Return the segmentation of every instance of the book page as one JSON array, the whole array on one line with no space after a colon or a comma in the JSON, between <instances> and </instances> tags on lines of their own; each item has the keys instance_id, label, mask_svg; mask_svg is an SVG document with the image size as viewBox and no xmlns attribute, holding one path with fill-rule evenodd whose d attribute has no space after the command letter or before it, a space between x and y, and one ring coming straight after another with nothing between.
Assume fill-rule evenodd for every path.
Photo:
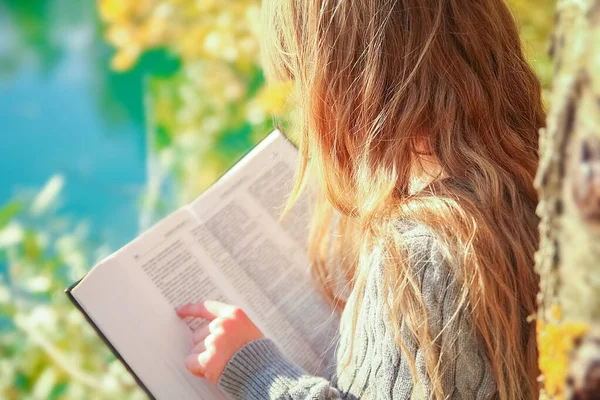
<instances>
[{"instance_id":1,"label":"book page","mask_svg":"<svg viewBox=\"0 0 600 400\"><path fill-rule=\"evenodd\" d=\"M228 301L222 291L205 271L208 260L203 260L191 250L194 239L190 233L196 222L189 210L183 209L171 215L151 230L96 267L72 290L72 294L98 327L156 399L225 399L224 395L213 385L206 380L195 377L185 369L184 360L192 346L191 330L207 322L200 320L182 322L173 310L180 305L206 298Z\"/></svg>"},{"instance_id":2,"label":"book page","mask_svg":"<svg viewBox=\"0 0 600 400\"><path fill-rule=\"evenodd\" d=\"M333 341L337 327L337 318L315 288L308 273L309 263L306 250L309 217L307 197L303 197L280 224L279 217L293 184L297 150L281 134L275 133L270 136L205 194L190 205L200 223L191 232L199 245L196 249L211 259L216 267L208 272L225 288L225 292L235 294L231 297L235 304L242 307L265 334L276 342L285 354L313 374L325 376L334 346Z\"/></svg>"},{"instance_id":3,"label":"book page","mask_svg":"<svg viewBox=\"0 0 600 400\"><path fill-rule=\"evenodd\" d=\"M218 300L242 307L265 334L276 342L285 354L312 374L327 376L334 347L333 340L337 331L337 318L315 288L309 275L306 242L308 226L308 202L304 196L280 224L279 217L292 185L297 151L283 136L274 132L212 187L189 206L174 213L93 269L72 291L73 296L156 399L225 399L216 387L205 380L193 376L185 369L184 360L192 346L191 331L207 323L200 319L181 321L173 311L177 306L207 299Z\"/></svg>"}]
</instances>

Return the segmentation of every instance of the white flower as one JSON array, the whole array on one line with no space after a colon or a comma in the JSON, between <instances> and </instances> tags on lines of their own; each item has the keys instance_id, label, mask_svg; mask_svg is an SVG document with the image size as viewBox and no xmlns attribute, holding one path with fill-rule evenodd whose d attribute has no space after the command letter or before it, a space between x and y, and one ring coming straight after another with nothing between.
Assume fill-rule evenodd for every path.
<instances>
[{"instance_id":1,"label":"white flower","mask_svg":"<svg viewBox=\"0 0 600 400\"><path fill-rule=\"evenodd\" d=\"M263 109L256 105L252 105L248 107L247 111L247 115L246 117L249 122L253 124L257 125L265 121L266 117L265 111Z\"/></svg>"},{"instance_id":2,"label":"white flower","mask_svg":"<svg viewBox=\"0 0 600 400\"><path fill-rule=\"evenodd\" d=\"M34 293L38 293L45 292L49 290L51 286L51 282L49 278L44 276L36 276L27 280L24 286L30 291Z\"/></svg>"},{"instance_id":3,"label":"white flower","mask_svg":"<svg viewBox=\"0 0 600 400\"><path fill-rule=\"evenodd\" d=\"M7 225L4 229L0 230L0 248L6 248L11 247L18 244L23 240L24 234L24 230L20 224L16 222L12 222Z\"/></svg>"},{"instance_id":4,"label":"white flower","mask_svg":"<svg viewBox=\"0 0 600 400\"><path fill-rule=\"evenodd\" d=\"M31 210L34 215L39 215L46 211L57 199L64 185L65 181L64 177L61 175L54 175L46 184L36 197L31 207Z\"/></svg>"},{"instance_id":5,"label":"white flower","mask_svg":"<svg viewBox=\"0 0 600 400\"><path fill-rule=\"evenodd\" d=\"M35 328L41 328L41 327L53 329L57 327L57 319L56 310L48 306L39 305L34 307L32 311L27 318L28 325Z\"/></svg>"},{"instance_id":6,"label":"white flower","mask_svg":"<svg viewBox=\"0 0 600 400\"><path fill-rule=\"evenodd\" d=\"M218 54L218 53L222 46L222 40L217 32L212 32L206 36L204 43L204 49L208 52L214 54Z\"/></svg>"},{"instance_id":7,"label":"white flower","mask_svg":"<svg viewBox=\"0 0 600 400\"><path fill-rule=\"evenodd\" d=\"M73 235L63 235L56 240L55 243L56 248L59 253L64 254L76 251L77 247L77 238Z\"/></svg>"},{"instance_id":8,"label":"white flower","mask_svg":"<svg viewBox=\"0 0 600 400\"><path fill-rule=\"evenodd\" d=\"M109 393L114 393L119 391L120 387L120 385L118 381L114 376L110 375L105 375L102 380L102 386L105 391Z\"/></svg>"}]
</instances>

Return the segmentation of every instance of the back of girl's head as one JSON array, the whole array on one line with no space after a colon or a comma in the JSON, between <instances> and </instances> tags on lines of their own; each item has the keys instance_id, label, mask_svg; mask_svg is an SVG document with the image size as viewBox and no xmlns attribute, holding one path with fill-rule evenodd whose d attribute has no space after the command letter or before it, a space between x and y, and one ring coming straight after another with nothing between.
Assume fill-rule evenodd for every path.
<instances>
[{"instance_id":1,"label":"back of girl's head","mask_svg":"<svg viewBox=\"0 0 600 400\"><path fill-rule=\"evenodd\" d=\"M264 50L268 75L281 79L291 79L296 81L304 116L302 147L317 157L330 185L340 188L354 187L360 173L380 175L382 170L400 179L396 188L404 195L407 187L401 184L408 173L407 165L414 152L414 138L426 138L450 176L457 177L473 174L485 175L488 161L505 172L516 174L521 180L528 179L536 168L537 130L543 123L539 84L523 57L518 34L513 18L502 0L313 0L265 1L265 24L267 31ZM359 171L365 166L374 171Z\"/></svg>"},{"instance_id":2,"label":"back of girl's head","mask_svg":"<svg viewBox=\"0 0 600 400\"><path fill-rule=\"evenodd\" d=\"M265 0L263 6L265 31L263 53L269 78L295 81L302 116L300 129L301 181L308 170L317 179L329 205L370 233L374 241L388 241L384 227L391 216L417 219L437 230L461 261L461 275L477 281L466 286L465 304L476 304L471 313L487 347L498 379L502 399L535 397L535 350L524 355L524 345L531 349L533 333L523 320L535 310L536 277L531 268L537 241L536 194L532 183L537 167L538 131L544 121L539 82L524 58L516 24L503 0ZM410 192L411 170L419 159L419 142L439 161L447 178L433 183L426 192ZM521 383L523 374L531 376L526 384ZM399 238L387 246L402 246ZM400 271L389 282L403 278ZM502 321L506 326L495 326L491 321ZM506 336L507 328L515 337ZM326 232L322 227L312 232Z\"/></svg>"}]
</instances>

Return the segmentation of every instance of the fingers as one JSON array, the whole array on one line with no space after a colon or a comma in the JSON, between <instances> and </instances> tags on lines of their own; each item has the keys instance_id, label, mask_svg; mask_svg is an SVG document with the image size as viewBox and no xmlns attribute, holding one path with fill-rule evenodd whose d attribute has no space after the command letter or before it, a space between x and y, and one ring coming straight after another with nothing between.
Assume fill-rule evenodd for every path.
<instances>
[{"instance_id":1,"label":"fingers","mask_svg":"<svg viewBox=\"0 0 600 400\"><path fill-rule=\"evenodd\" d=\"M217 317L222 317L227 316L233 313L237 308L237 307L224 303L218 301L208 300L204 302L204 306L207 311L213 315Z\"/></svg>"},{"instance_id":2,"label":"fingers","mask_svg":"<svg viewBox=\"0 0 600 400\"><path fill-rule=\"evenodd\" d=\"M190 354L190 355L186 357L184 361L186 368L189 371L194 375L199 377L203 377L204 376L203 371L203 369L200 364L198 358L199 358L199 354Z\"/></svg>"},{"instance_id":3,"label":"fingers","mask_svg":"<svg viewBox=\"0 0 600 400\"><path fill-rule=\"evenodd\" d=\"M206 351L206 346L203 340L200 342L195 344L191 351L191 354L195 354L198 355Z\"/></svg>"},{"instance_id":4,"label":"fingers","mask_svg":"<svg viewBox=\"0 0 600 400\"><path fill-rule=\"evenodd\" d=\"M217 331L221 327L222 321L218 319L215 319L208 324L201 328L193 332L192 338L194 344L198 343L204 340L209 334Z\"/></svg>"},{"instance_id":5,"label":"fingers","mask_svg":"<svg viewBox=\"0 0 600 400\"><path fill-rule=\"evenodd\" d=\"M202 318L212 321L216 318L230 315L234 313L237 307L217 301L207 300L206 301L188 304L181 307L176 310L177 314L181 318L191 317Z\"/></svg>"},{"instance_id":6,"label":"fingers","mask_svg":"<svg viewBox=\"0 0 600 400\"><path fill-rule=\"evenodd\" d=\"M188 304L176 310L179 318L202 318L211 322L192 333L192 337L194 345L189 356L185 358L184 362L186 367L193 375L204 378L213 383L217 382L227 362L237 350L250 341L259 338L264 337L260 331L252 322L241 308L216 301L205 301L192 304Z\"/></svg>"},{"instance_id":7,"label":"fingers","mask_svg":"<svg viewBox=\"0 0 600 400\"><path fill-rule=\"evenodd\" d=\"M204 340L210 333L210 325L208 325L193 332L193 343L196 344L204 341Z\"/></svg>"},{"instance_id":8,"label":"fingers","mask_svg":"<svg viewBox=\"0 0 600 400\"><path fill-rule=\"evenodd\" d=\"M205 351L198 354L194 353L189 355L185 358L184 363L187 369L194 375L200 377L204 377L208 379L207 375L206 377L207 366L211 357L212 356Z\"/></svg>"},{"instance_id":9,"label":"fingers","mask_svg":"<svg viewBox=\"0 0 600 400\"><path fill-rule=\"evenodd\" d=\"M187 369L194 375L200 377L204 377L204 369L203 364L200 363L199 359L200 355L206 352L206 347L204 342L205 336L198 342L194 346L191 350L190 354L185 358L184 363Z\"/></svg>"},{"instance_id":10,"label":"fingers","mask_svg":"<svg viewBox=\"0 0 600 400\"><path fill-rule=\"evenodd\" d=\"M192 303L185 305L181 307L176 310L177 313L180 318L193 317L202 318L206 319L210 321L214 320L217 316L217 315L208 310L205 306L205 302L198 302L196 303Z\"/></svg>"}]
</instances>

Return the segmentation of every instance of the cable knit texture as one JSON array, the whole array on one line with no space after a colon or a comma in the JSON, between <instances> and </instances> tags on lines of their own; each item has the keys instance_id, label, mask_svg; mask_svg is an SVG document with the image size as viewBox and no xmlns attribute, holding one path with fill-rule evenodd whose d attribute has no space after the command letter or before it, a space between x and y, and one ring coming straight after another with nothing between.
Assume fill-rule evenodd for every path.
<instances>
[{"instance_id":1,"label":"cable knit texture","mask_svg":"<svg viewBox=\"0 0 600 400\"><path fill-rule=\"evenodd\" d=\"M376 251L370 258L370 270L362 301L356 302L357 293L352 292L341 318L339 340L336 353L337 364L329 379L313 376L287 359L270 339L253 341L238 351L228 363L219 381L220 388L234 399L304 399L308 400L361 399L431 399L431 385L426 373L423 353L408 333L407 328L403 323L400 330L405 345L414 358L421 384L419 390L414 389L408 361L395 341L393 328L385 314L381 253ZM460 288L453 273L444 260L436 238L426 226L411 224L400 227L408 245L412 271L421 286L431 337L436 338L434 346L441 360L444 391L449 399L494 399L497 395L495 382L490 363L485 350L466 314L455 307ZM352 331L352 320L355 307L359 307L356 331Z\"/></svg>"}]
</instances>

